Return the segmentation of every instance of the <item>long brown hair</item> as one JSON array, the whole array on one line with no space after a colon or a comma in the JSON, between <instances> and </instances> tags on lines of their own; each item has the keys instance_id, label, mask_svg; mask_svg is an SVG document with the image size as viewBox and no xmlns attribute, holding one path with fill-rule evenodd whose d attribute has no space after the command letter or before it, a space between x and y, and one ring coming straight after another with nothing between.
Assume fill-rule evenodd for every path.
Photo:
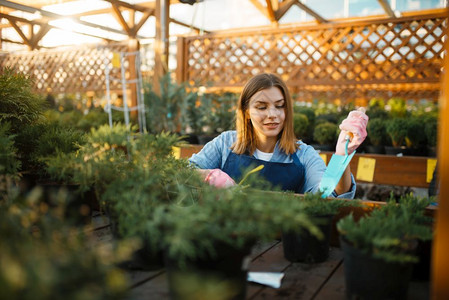
<instances>
[{"instance_id":1,"label":"long brown hair","mask_svg":"<svg viewBox=\"0 0 449 300\"><path fill-rule=\"evenodd\" d=\"M283 128L278 137L280 149L284 151L287 154L294 154L298 148L297 140L294 134L293 125L293 107L291 97L286 85L281 78L273 74L264 73L252 77L245 85L238 101L237 106L236 126L237 136L236 142L231 147L234 153L241 154L248 153L252 155L256 149L257 141L253 126L249 117L249 114L246 113L249 107L250 99L259 91L273 87L277 87L281 92L285 101L285 118Z\"/></svg>"}]
</instances>

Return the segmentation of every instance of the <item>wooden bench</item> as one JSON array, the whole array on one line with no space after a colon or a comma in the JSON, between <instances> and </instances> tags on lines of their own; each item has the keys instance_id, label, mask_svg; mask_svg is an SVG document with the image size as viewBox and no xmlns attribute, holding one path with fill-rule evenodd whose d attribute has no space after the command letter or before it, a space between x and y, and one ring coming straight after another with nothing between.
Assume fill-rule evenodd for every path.
<instances>
[{"instance_id":1,"label":"wooden bench","mask_svg":"<svg viewBox=\"0 0 449 300\"><path fill-rule=\"evenodd\" d=\"M356 153L353 158L350 164L352 173L358 183L369 183L387 185L403 186L423 188L428 188L430 182L428 172L431 176L434 168L435 158L407 156L399 157L390 155L360 154ZM366 162L366 159L370 160L375 163L373 177L372 181L363 180L360 172L364 171L358 169L359 161ZM203 145L187 145L182 147L176 147L174 151L177 157L188 158L202 149ZM333 153L329 152L321 152L320 154L325 162L329 162ZM365 169L366 173L370 171ZM429 163L429 172L428 170Z\"/></svg>"}]
</instances>

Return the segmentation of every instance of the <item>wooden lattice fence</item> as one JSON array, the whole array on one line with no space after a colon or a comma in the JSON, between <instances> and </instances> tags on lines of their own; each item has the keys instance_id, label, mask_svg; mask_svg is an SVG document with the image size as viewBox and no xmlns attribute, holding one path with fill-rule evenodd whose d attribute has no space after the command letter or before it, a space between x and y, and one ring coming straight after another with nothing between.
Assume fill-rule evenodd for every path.
<instances>
[{"instance_id":1,"label":"wooden lattice fence","mask_svg":"<svg viewBox=\"0 0 449 300\"><path fill-rule=\"evenodd\" d=\"M127 52L128 48L127 44L110 44L108 45L100 45L52 49L52 50L31 51L17 53L5 54L0 54L0 67L12 67L19 71L32 76L34 80L34 86L37 92L54 94L63 93L81 93L89 91L106 91L106 86L105 69L107 63L110 69L110 77L121 79L121 70L112 66L113 53ZM121 90L121 82L116 80L110 80L110 86L111 90ZM125 59L125 64L129 63Z\"/></svg>"},{"instance_id":2,"label":"wooden lattice fence","mask_svg":"<svg viewBox=\"0 0 449 300\"><path fill-rule=\"evenodd\" d=\"M321 98L345 101L378 97L402 97L408 99L437 99L439 94L439 85L443 56L443 47L447 25L448 10L435 10L427 14L411 15L394 19L375 19L360 21L351 21L309 26L292 26L287 28L263 29L248 31L231 32L178 38L178 63L177 78L181 81L191 80L203 85L218 88L240 88L251 76L264 72L278 73L302 101Z\"/></svg>"}]
</instances>

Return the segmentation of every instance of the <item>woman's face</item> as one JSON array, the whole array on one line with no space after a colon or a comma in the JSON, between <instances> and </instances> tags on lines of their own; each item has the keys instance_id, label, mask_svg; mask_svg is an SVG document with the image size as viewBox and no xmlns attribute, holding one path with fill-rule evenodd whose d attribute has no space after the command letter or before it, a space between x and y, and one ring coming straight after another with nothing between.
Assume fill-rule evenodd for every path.
<instances>
[{"instance_id":1,"label":"woman's face","mask_svg":"<svg viewBox=\"0 0 449 300\"><path fill-rule=\"evenodd\" d=\"M250 98L249 103L248 113L252 123L253 127L258 138L264 140L271 138L277 138L284 126L285 114L285 100L280 89L276 87L270 87L270 88L259 91Z\"/></svg>"}]
</instances>

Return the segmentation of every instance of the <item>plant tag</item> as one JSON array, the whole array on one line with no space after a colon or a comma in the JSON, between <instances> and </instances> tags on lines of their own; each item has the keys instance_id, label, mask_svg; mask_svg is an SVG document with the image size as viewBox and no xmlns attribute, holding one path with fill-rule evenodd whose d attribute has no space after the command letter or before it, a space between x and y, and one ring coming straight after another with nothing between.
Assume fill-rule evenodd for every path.
<instances>
[{"instance_id":1,"label":"plant tag","mask_svg":"<svg viewBox=\"0 0 449 300\"><path fill-rule=\"evenodd\" d=\"M376 161L374 158L370 158L360 157L358 161L357 172L356 179L369 182L373 182Z\"/></svg>"},{"instance_id":2,"label":"plant tag","mask_svg":"<svg viewBox=\"0 0 449 300\"><path fill-rule=\"evenodd\" d=\"M320 156L323 160L326 165L327 163L327 155L325 154L320 153L319 156L320 154Z\"/></svg>"},{"instance_id":3,"label":"plant tag","mask_svg":"<svg viewBox=\"0 0 449 300\"><path fill-rule=\"evenodd\" d=\"M253 282L268 286L275 288L279 288L281 285L282 278L283 278L285 274L284 273L276 272L248 272L247 281Z\"/></svg>"},{"instance_id":4,"label":"plant tag","mask_svg":"<svg viewBox=\"0 0 449 300\"><path fill-rule=\"evenodd\" d=\"M250 262L251 262L251 258L248 254L248 256L245 256L242 261L241 270L246 271L248 270Z\"/></svg>"},{"instance_id":5,"label":"plant tag","mask_svg":"<svg viewBox=\"0 0 449 300\"><path fill-rule=\"evenodd\" d=\"M329 162L326 170L322 177L319 189L322 193L322 198L328 197L334 190L341 178L345 169L346 169L355 153L355 150L352 154L348 155L341 155L333 154Z\"/></svg>"},{"instance_id":6,"label":"plant tag","mask_svg":"<svg viewBox=\"0 0 449 300\"><path fill-rule=\"evenodd\" d=\"M433 177L433 174L436 167L437 160L435 159L427 159L427 165L426 182L429 183L430 183Z\"/></svg>"}]
</instances>

